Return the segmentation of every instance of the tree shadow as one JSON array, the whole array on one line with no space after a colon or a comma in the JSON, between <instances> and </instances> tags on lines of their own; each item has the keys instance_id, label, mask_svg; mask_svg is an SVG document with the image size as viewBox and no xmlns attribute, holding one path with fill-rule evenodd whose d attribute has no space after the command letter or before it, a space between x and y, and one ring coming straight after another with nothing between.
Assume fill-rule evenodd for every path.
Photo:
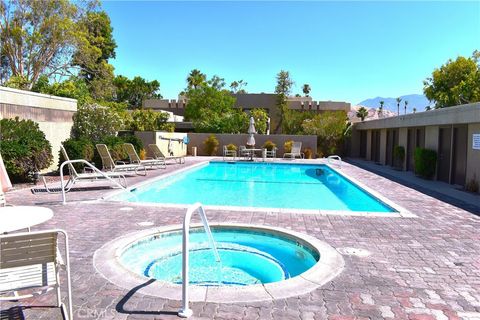
<instances>
[{"instance_id":1,"label":"tree shadow","mask_svg":"<svg viewBox=\"0 0 480 320\"><path fill-rule=\"evenodd\" d=\"M140 315L172 315L177 316L179 312L175 311L156 311L150 310L152 311L144 310L129 310L124 307L132 297L141 289L155 282L155 279L150 279L150 280L131 289L117 304L115 308L118 313Z\"/></svg>"}]
</instances>

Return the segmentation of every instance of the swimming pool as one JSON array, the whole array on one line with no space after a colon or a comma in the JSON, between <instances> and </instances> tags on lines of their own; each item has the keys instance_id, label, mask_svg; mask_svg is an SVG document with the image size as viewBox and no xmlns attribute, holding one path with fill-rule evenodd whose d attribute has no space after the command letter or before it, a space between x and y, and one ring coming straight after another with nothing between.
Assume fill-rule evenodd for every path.
<instances>
[{"instance_id":1,"label":"swimming pool","mask_svg":"<svg viewBox=\"0 0 480 320\"><path fill-rule=\"evenodd\" d=\"M397 211L358 186L328 166L321 164L261 163L241 163L213 162L148 183L137 188L114 195L111 200L134 202L189 205L198 202L208 206L226 206L264 208L288 209L324 210L389 213Z\"/></svg>"}]
</instances>

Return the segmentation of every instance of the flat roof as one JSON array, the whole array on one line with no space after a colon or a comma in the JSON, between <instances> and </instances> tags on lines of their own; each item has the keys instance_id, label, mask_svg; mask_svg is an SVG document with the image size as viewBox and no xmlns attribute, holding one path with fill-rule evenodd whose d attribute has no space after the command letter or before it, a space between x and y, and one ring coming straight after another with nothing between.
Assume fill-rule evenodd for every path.
<instances>
[{"instance_id":1,"label":"flat roof","mask_svg":"<svg viewBox=\"0 0 480 320\"><path fill-rule=\"evenodd\" d=\"M469 104L456 106L409 114L360 122L354 123L354 128L358 130L409 127L425 126L442 125L457 124L480 123L480 103Z\"/></svg>"}]
</instances>

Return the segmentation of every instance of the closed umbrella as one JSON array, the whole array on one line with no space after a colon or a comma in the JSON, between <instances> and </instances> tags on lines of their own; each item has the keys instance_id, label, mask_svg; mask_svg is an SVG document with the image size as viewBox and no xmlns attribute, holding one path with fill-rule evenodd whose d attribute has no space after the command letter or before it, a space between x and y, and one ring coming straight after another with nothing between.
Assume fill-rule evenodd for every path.
<instances>
[{"instance_id":1,"label":"closed umbrella","mask_svg":"<svg viewBox=\"0 0 480 320\"><path fill-rule=\"evenodd\" d=\"M255 122L253 117L250 117L250 121L248 130L249 136L249 137L246 144L253 147L255 145L255 141L254 134L256 133L255 126Z\"/></svg>"}]
</instances>

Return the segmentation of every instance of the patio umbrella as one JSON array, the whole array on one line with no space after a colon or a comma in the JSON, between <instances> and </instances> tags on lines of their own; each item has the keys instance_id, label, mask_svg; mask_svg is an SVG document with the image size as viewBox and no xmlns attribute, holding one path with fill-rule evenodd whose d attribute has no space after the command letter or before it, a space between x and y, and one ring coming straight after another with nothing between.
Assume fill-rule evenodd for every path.
<instances>
[{"instance_id":1,"label":"patio umbrella","mask_svg":"<svg viewBox=\"0 0 480 320\"><path fill-rule=\"evenodd\" d=\"M250 121L248 130L249 136L249 137L246 144L250 146L254 146L255 145L255 141L254 134L256 133L255 126L255 122L253 117L250 117Z\"/></svg>"}]
</instances>

